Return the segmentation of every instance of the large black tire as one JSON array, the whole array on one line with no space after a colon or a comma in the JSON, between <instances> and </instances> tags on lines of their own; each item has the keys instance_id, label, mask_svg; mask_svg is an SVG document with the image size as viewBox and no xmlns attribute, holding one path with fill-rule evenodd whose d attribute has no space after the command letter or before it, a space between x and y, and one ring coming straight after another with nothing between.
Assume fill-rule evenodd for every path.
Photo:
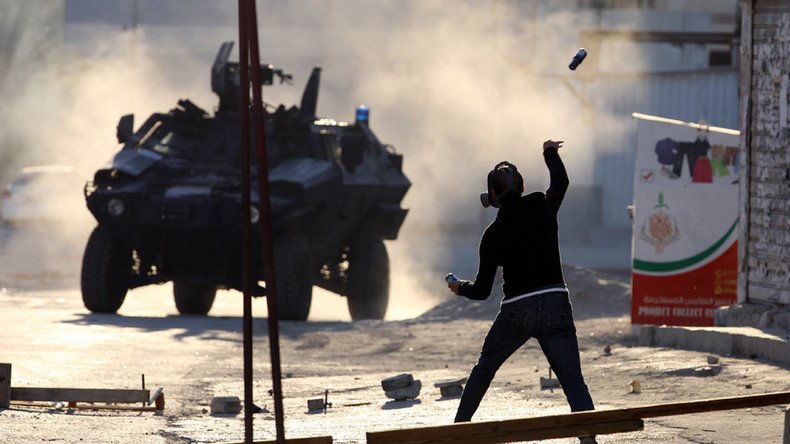
<instances>
[{"instance_id":1,"label":"large black tire","mask_svg":"<svg viewBox=\"0 0 790 444\"><path fill-rule=\"evenodd\" d=\"M274 243L275 271L277 283L277 309L278 319L287 320L303 321L307 319L310 309L312 297L313 275L313 268L311 255L308 242L305 236L299 233L283 234Z\"/></svg>"},{"instance_id":2,"label":"large black tire","mask_svg":"<svg viewBox=\"0 0 790 444\"><path fill-rule=\"evenodd\" d=\"M84 253L81 274L81 288L83 301L86 308L92 312L101 313L116 313L123 303L128 289L128 284L132 266L132 250L114 239L106 229L98 225L90 235Z\"/></svg>"},{"instance_id":3,"label":"large black tire","mask_svg":"<svg viewBox=\"0 0 790 444\"><path fill-rule=\"evenodd\" d=\"M377 239L371 242L359 244L351 247L348 256L349 266L347 274L346 293L349 310L353 320L370 319L383 319L387 309L389 297L389 258L383 240Z\"/></svg>"},{"instance_id":4,"label":"large black tire","mask_svg":"<svg viewBox=\"0 0 790 444\"><path fill-rule=\"evenodd\" d=\"M210 311L215 299L217 289L216 285L209 283L186 280L175 280L173 283L173 292L176 306L180 314L191 315L206 315Z\"/></svg>"}]
</instances>

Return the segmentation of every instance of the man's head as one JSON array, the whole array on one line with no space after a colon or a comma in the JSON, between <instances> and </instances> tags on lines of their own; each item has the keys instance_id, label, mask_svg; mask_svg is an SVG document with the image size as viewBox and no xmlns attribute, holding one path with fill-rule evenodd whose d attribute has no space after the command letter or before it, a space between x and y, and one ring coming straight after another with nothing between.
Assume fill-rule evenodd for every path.
<instances>
[{"instance_id":1,"label":"man's head","mask_svg":"<svg viewBox=\"0 0 790 444\"><path fill-rule=\"evenodd\" d=\"M488 188L487 199L481 196L481 201L485 207L490 205L499 208L503 202L512 198L520 196L524 189L523 178L515 166L506 161L502 161L495 166L488 174L487 181Z\"/></svg>"}]
</instances>

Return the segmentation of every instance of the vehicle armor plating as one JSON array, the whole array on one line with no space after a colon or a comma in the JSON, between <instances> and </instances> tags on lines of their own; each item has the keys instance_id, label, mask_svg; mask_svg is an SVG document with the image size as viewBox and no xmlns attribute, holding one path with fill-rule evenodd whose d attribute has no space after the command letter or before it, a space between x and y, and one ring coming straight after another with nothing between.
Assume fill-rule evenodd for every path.
<instances>
[{"instance_id":1,"label":"vehicle armor plating","mask_svg":"<svg viewBox=\"0 0 790 444\"><path fill-rule=\"evenodd\" d=\"M241 289L241 159L238 63L227 62L233 43L223 43L212 67L211 89L220 97L219 106L213 117L188 100L180 100L176 109L151 115L135 132L133 115L121 116L116 133L122 148L107 166L99 170L85 188L86 205L99 223L88 240L82 264L81 284L84 304L92 312L114 313L120 308L129 289L172 281L176 306L181 314L208 314L218 288ZM383 240L395 239L407 212L399 205L411 184L402 171L402 156L378 140L366 122L346 123L316 116L320 71L316 66L307 83L299 106L268 107L265 118L274 239L275 270L278 281L278 314L281 319L304 320L309 314L313 284L347 297L352 319L383 319L389 300L389 259ZM263 85L271 85L275 77L288 83L292 77L268 65L260 66ZM256 236L253 251L255 281L264 281L260 238ZM254 185L252 193L253 216L257 212L259 198ZM266 290L257 285L252 294L262 296ZM253 182L257 180L256 168L252 168Z\"/></svg>"}]
</instances>

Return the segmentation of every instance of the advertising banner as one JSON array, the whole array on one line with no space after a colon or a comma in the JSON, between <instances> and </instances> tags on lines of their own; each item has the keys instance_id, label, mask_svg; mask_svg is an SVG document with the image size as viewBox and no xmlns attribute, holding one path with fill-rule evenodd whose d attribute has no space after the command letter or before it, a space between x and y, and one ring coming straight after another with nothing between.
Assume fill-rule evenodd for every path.
<instances>
[{"instance_id":1,"label":"advertising banner","mask_svg":"<svg viewBox=\"0 0 790 444\"><path fill-rule=\"evenodd\" d=\"M715 308L736 303L739 178L739 131L707 126L634 113L638 123L638 133L634 191L632 287L631 320L633 324L657 324L699 326L712 326Z\"/></svg>"}]
</instances>

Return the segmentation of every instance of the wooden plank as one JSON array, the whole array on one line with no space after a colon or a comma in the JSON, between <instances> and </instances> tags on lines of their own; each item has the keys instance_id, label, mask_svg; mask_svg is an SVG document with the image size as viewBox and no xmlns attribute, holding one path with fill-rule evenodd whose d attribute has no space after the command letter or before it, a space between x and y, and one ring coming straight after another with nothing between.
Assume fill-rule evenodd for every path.
<instances>
[{"instance_id":1,"label":"wooden plank","mask_svg":"<svg viewBox=\"0 0 790 444\"><path fill-rule=\"evenodd\" d=\"M100 389L58 388L27 388L11 387L11 399L22 401L56 401L79 402L135 403L140 402L149 402L150 390Z\"/></svg>"},{"instance_id":2,"label":"wooden plank","mask_svg":"<svg viewBox=\"0 0 790 444\"><path fill-rule=\"evenodd\" d=\"M618 422L573 425L520 430L498 431L494 425L491 430L481 433L467 435L449 436L439 438L433 437L425 439L417 437L406 437L396 431L392 432L367 432L367 444L387 444L394 443L403 444L440 443L445 442L457 444L485 444L504 443L531 440L538 440L566 438L638 431L644 429L644 421L638 420L616 421Z\"/></svg>"},{"instance_id":3,"label":"wooden plank","mask_svg":"<svg viewBox=\"0 0 790 444\"><path fill-rule=\"evenodd\" d=\"M5 408L9 407L11 398L11 363L0 363L0 408Z\"/></svg>"},{"instance_id":4,"label":"wooden plank","mask_svg":"<svg viewBox=\"0 0 790 444\"><path fill-rule=\"evenodd\" d=\"M289 444L331 444L333 441L331 436L322 436L318 437L313 437L285 439L284 443ZM262 441L253 441L253 444L280 444L280 442L276 440L266 440ZM233 441L235 442L218 443L221 444L245 444L244 441Z\"/></svg>"},{"instance_id":5,"label":"wooden plank","mask_svg":"<svg viewBox=\"0 0 790 444\"><path fill-rule=\"evenodd\" d=\"M537 417L500 421L460 423L447 425L375 432L368 432L368 442L382 443L387 442L461 442L455 439L471 436L481 437L493 435L508 434L518 435L519 433L535 429L544 429L606 423L613 423L646 418L765 406L790 403L790 391L746 396L680 402L619 409L578 412L560 415ZM371 435L375 441L370 441Z\"/></svg>"},{"instance_id":6,"label":"wooden plank","mask_svg":"<svg viewBox=\"0 0 790 444\"><path fill-rule=\"evenodd\" d=\"M158 410L155 406L136 406L114 405L98 405L70 403L62 408L66 410L70 409L83 410L100 410L125 411L154 412ZM13 401L12 406L21 406L53 409L53 406L48 404L43 404L31 402L25 402Z\"/></svg>"},{"instance_id":7,"label":"wooden plank","mask_svg":"<svg viewBox=\"0 0 790 444\"><path fill-rule=\"evenodd\" d=\"M578 412L570 415L578 415L599 413L608 419L647 418L725 410L759 407L784 404L790 403L790 391L784 391L755 395L720 398L651 405L647 406L612 410L606 411ZM606 414L613 411L613 414Z\"/></svg>"}]
</instances>

